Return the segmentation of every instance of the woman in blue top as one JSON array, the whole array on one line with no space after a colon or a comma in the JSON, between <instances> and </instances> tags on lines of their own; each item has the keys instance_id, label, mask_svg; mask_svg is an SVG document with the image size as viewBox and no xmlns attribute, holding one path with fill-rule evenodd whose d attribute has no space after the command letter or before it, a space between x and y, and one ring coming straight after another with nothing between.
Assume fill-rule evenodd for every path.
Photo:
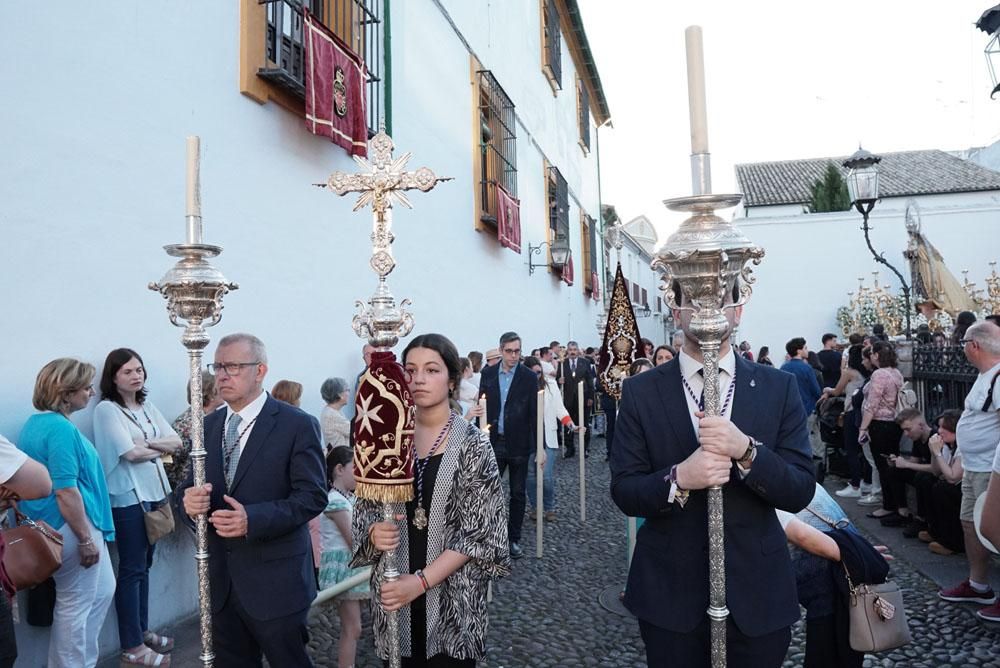
<instances>
[{"instance_id":1,"label":"woman in blue top","mask_svg":"<svg viewBox=\"0 0 1000 668\"><path fill-rule=\"evenodd\" d=\"M106 543L115 539L110 505L104 474L95 448L68 417L73 413L85 407L93 394L94 366L71 358L59 358L45 365L37 376L32 403L40 412L27 420L17 444L28 456L44 465L51 476L53 493L41 499L21 502L21 510L31 518L44 520L63 534L62 566L55 572L56 598L48 657L49 668L94 668L98 659L98 637L114 593L115 581Z\"/></svg>"}]
</instances>

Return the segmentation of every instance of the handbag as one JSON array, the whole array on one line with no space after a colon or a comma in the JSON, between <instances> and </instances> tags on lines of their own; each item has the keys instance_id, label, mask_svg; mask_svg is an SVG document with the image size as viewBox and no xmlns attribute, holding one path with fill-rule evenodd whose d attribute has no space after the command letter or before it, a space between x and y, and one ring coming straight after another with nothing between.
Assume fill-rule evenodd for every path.
<instances>
[{"instance_id":1,"label":"handbag","mask_svg":"<svg viewBox=\"0 0 1000 668\"><path fill-rule=\"evenodd\" d=\"M169 499L169 494L164 483L158 466L157 475L165 495L164 500L154 505L150 503L139 503L144 512L144 520L147 537L149 544L153 545L159 540L172 532L175 527L175 522ZM133 491L138 501L139 497L134 486ZM133 485L135 484L133 477Z\"/></svg>"},{"instance_id":2,"label":"handbag","mask_svg":"<svg viewBox=\"0 0 1000 668\"><path fill-rule=\"evenodd\" d=\"M15 504L16 526L2 532L5 545L2 564L7 577L17 591L27 589L45 582L62 564L62 554L63 540L62 535L42 520L33 520L22 513Z\"/></svg>"},{"instance_id":3,"label":"handbag","mask_svg":"<svg viewBox=\"0 0 1000 668\"><path fill-rule=\"evenodd\" d=\"M865 584L853 585L845 564L844 567L850 591L849 608L849 641L852 649L859 652L878 652L898 648L911 642L911 636L906 617L901 589L895 582L890 581L880 584Z\"/></svg>"}]
</instances>

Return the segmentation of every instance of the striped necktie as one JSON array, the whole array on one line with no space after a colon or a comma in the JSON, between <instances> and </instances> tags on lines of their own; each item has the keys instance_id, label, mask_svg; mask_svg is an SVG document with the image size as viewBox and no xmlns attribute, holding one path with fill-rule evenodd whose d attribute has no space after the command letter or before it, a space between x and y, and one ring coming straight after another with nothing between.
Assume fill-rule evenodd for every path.
<instances>
[{"instance_id":1,"label":"striped necktie","mask_svg":"<svg viewBox=\"0 0 1000 668\"><path fill-rule=\"evenodd\" d=\"M238 413L233 413L228 423L223 442L224 456L225 474L227 489L232 486L240 456L240 452L239 443L240 439L239 426L243 420Z\"/></svg>"}]
</instances>

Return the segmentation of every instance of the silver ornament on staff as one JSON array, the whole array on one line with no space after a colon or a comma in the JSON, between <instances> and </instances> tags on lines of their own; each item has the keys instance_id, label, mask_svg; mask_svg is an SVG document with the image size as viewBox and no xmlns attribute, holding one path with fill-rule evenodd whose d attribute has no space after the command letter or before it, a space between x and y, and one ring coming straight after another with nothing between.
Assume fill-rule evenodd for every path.
<instances>
[{"instance_id":1,"label":"silver ornament on staff","mask_svg":"<svg viewBox=\"0 0 1000 668\"><path fill-rule=\"evenodd\" d=\"M410 190L430 191L439 182L451 179L438 177L426 166L413 171L404 171L411 154L407 153L396 159L391 156L394 146L383 125L369 143L369 159L353 156L362 171L358 173L333 172L325 185L338 195L359 194L354 211L371 205L373 216L371 267L379 277L375 292L366 302L356 301L358 312L352 319L354 333L376 348L376 353L390 353L400 338L411 333L414 322L412 315L406 308L410 303L406 298L398 305L390 291L386 279L396 266L391 247L394 240L392 229L392 207L394 202L413 208L403 191ZM395 523L396 514L406 514L403 505L413 497L412 474L407 477L406 465L396 465L393 472L400 474L397 482L368 483L359 473L377 467L379 455L369 452L372 448L362 448L360 440L355 450L355 473L358 478L357 496L381 503L383 522ZM413 407L407 389L396 386L387 388L401 393L402 404L409 403L408 427L394 443L387 459L412 463L412 437ZM389 641L389 660L391 668L399 668L401 662L397 611L386 612ZM383 581L395 581L399 576L394 549L384 553L386 567L383 573ZM371 367L364 375L362 383L391 383L384 373L371 374ZM395 366L395 360L389 354L385 363Z\"/></svg>"},{"instance_id":2,"label":"silver ornament on staff","mask_svg":"<svg viewBox=\"0 0 1000 668\"><path fill-rule=\"evenodd\" d=\"M217 324L221 318L223 296L229 291L237 289L239 285L227 281L220 271L208 261L222 252L221 246L203 244L199 179L199 155L200 143L198 137L189 137L187 141L187 206L185 243L165 246L168 256L180 258L158 283L150 283L148 287L162 294L167 301L168 318L173 325L185 328L180 341L188 351L191 406L191 457L194 486L204 486L206 452L204 444L202 393L202 355L210 340L206 328ZM208 564L207 513L195 517L196 539L196 562L198 581L200 634L202 651L199 656L205 668L211 668L214 661L212 630L212 612Z\"/></svg>"},{"instance_id":3,"label":"silver ornament on staff","mask_svg":"<svg viewBox=\"0 0 1000 668\"><path fill-rule=\"evenodd\" d=\"M663 273L662 284L665 300L672 309L692 312L688 332L699 342L704 368L704 412L706 416L720 416L719 360L721 344L731 333L726 311L744 303L750 295L754 280L749 262L760 264L765 250L755 246L733 225L715 214L715 210L734 207L743 199L741 194L711 194L710 154L708 150L701 28L693 25L686 30L689 98L692 142L691 166L694 195L665 200L665 205L671 210L687 212L691 214L668 239L652 263L653 268ZM723 489L719 486L708 488L709 584L710 588L708 614L711 621L711 664L713 668L723 668L726 664L726 621L729 613L726 602ZM675 287L683 298L679 304L675 297Z\"/></svg>"}]
</instances>

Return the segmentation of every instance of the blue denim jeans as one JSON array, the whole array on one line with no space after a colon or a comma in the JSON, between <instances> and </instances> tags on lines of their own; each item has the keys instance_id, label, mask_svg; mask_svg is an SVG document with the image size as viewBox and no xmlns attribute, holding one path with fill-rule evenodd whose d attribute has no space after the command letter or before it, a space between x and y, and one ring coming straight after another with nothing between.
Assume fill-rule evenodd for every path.
<instances>
[{"instance_id":1,"label":"blue denim jeans","mask_svg":"<svg viewBox=\"0 0 1000 668\"><path fill-rule=\"evenodd\" d=\"M557 449L546 448L546 459L543 472L543 500L544 512L555 512L554 467L559 453ZM527 477L527 494L531 506L537 510L537 483L536 474L537 468L535 454L530 455Z\"/></svg>"},{"instance_id":2,"label":"blue denim jeans","mask_svg":"<svg viewBox=\"0 0 1000 668\"><path fill-rule=\"evenodd\" d=\"M143 508L139 503L131 506L112 509L119 560L115 600L121 649L127 649L143 645L143 633L148 630L149 571L152 564L155 546L149 544L146 532Z\"/></svg>"}]
</instances>

